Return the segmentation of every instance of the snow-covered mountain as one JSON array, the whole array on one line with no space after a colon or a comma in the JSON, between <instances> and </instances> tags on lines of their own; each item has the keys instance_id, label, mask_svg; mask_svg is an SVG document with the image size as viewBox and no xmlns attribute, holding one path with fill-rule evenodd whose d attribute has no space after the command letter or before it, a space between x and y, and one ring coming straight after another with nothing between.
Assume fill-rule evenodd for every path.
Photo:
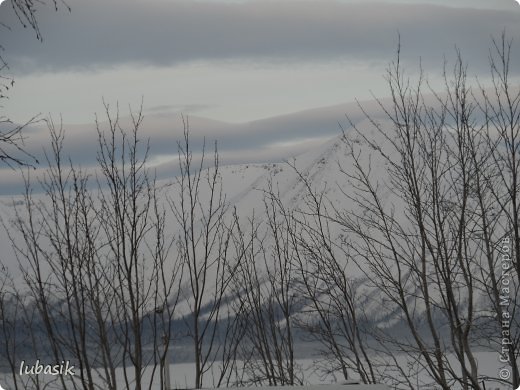
<instances>
[{"instance_id":1,"label":"snow-covered mountain","mask_svg":"<svg viewBox=\"0 0 520 390\"><path fill-rule=\"evenodd\" d=\"M357 207L350 198L355 194L347 174L352 173L353 161L349 144L343 141L342 135L338 129L337 135L324 142L318 136L309 144L309 150L294 157L289 157L287 162L248 163L220 166L219 170L223 191L230 208L235 208L241 220L246 221L254 215L256 220L261 222L266 219L264 204L265 191L271 187L279 196L281 202L288 210L307 210L308 189L324 195L326 200L324 204L330 212L348 210ZM402 199L384 189L387 172L384 159L373 151L373 147L363 141L361 137L347 128L345 133L354 147L360 162L366 166L371 165L371 177L374 182L382 185L383 200L391 205L398 218L405 218L402 208ZM339 112L340 108L336 106L318 110L320 115L308 111L279 118L263 120L250 125L254 128L266 127L273 129L279 124L304 124L306 119L320 117ZM17 281L21 276L7 233L4 229L0 229L0 244L2 248L0 259ZM5 196L0 198L0 217L11 234L16 237L17 233L10 229L9 221L13 218L15 207L23 204L23 198L19 196ZM161 179L158 183L162 190L161 199L178 200L179 186L174 179ZM350 119L363 129L374 128L366 121L356 104L347 106ZM384 135L374 130L366 130L365 136L373 140L384 150L391 150L391 145ZM383 123L380 111L376 102L369 102L363 105L370 116ZM179 230L171 213L167 213L167 230L170 237L177 237ZM343 232L341 227L333 223L330 233L333 241L341 245ZM353 278L363 278L363 270L351 262L345 270ZM376 315L381 301L373 301L373 308L367 300L364 311ZM188 306L181 302L178 307L178 316L181 317L189 312ZM44 195L36 193L33 196L36 201L49 202ZM364 290L368 298L377 290L373 286ZM201 201L208 197L205 188L201 186ZM155 168L164 171L171 161ZM312 126L306 126L305 132L309 137ZM386 324L390 325L394 321L385 317ZM207 157L207 161L211 162L211 158Z\"/></svg>"}]
</instances>

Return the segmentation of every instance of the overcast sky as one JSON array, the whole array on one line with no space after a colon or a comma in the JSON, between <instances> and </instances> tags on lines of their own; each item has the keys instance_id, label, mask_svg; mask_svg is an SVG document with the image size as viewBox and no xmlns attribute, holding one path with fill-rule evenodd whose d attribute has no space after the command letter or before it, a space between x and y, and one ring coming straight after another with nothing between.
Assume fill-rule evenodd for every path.
<instances>
[{"instance_id":1,"label":"overcast sky","mask_svg":"<svg viewBox=\"0 0 520 390\"><path fill-rule=\"evenodd\" d=\"M355 98L368 99L372 93L383 97L387 92L383 77L387 65L395 56L398 33L401 37L403 58L410 73L416 71L420 58L433 85L438 81L444 58L453 59L456 45L470 65L469 73L486 80L490 39L504 31L514 40L513 71L520 72L520 6L513 0L354 0L199 1L148 0L67 0L71 13L61 6L56 13L52 7L41 8L37 15L44 42L37 41L33 30L21 28L7 1L0 6L0 22L11 28L1 30L2 54L16 83L7 100L3 101L2 114L16 121L24 121L35 114L62 116L64 124L77 124L68 131L70 153L88 167L95 159L95 133L93 123L96 112L102 117L102 98L114 106L118 101L123 114L129 105L136 107L144 100L146 136L151 137L155 161L169 154L181 129L180 113L206 118L198 122L197 136L219 139L227 162L277 160L304 149L307 141L323 139L337 134L343 112ZM29 131L28 149L37 153L48 138L46 132L35 127ZM1 193L17 192L16 176L0 167ZM335 108L309 111L302 115L291 115L300 111L329 106Z\"/></svg>"}]
</instances>

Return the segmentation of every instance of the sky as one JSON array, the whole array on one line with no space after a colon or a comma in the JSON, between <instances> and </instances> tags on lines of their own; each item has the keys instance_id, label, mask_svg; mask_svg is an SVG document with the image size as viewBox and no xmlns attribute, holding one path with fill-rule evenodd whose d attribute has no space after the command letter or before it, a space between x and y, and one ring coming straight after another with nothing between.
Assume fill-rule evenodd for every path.
<instances>
[{"instance_id":1,"label":"sky","mask_svg":"<svg viewBox=\"0 0 520 390\"><path fill-rule=\"evenodd\" d=\"M58 3L58 11L50 6L41 6L36 14L44 41L37 41L33 30L21 27L7 0L0 7L0 31L1 54L10 67L4 73L14 78L15 84L1 104L1 116L21 123L37 114L63 121L67 136L67 150L77 162L89 168L96 162L94 118L104 119L103 100L114 109L118 105L122 116L143 104L145 136L151 139L153 160L158 164L167 161L175 150L175 141L182 131L181 114L190 116L197 147L204 138L217 140L225 163L280 161L309 147L312 143L338 134L344 113L355 99L364 100L389 94L384 79L385 69L395 56L399 36L403 63L411 75L416 75L420 61L433 86L439 86L443 63L454 59L456 47L460 49L469 67L469 74L485 82L488 73L490 40L504 32L513 40L512 65L518 65L520 58L520 6L513 0L245 0L240 1L208 0L65 0L70 9ZM26 149L39 156L48 142L48 130L41 124L27 128ZM14 194L20 191L20 174L0 165L0 194ZM512 66L513 72L520 72L520 66Z\"/></svg>"}]
</instances>

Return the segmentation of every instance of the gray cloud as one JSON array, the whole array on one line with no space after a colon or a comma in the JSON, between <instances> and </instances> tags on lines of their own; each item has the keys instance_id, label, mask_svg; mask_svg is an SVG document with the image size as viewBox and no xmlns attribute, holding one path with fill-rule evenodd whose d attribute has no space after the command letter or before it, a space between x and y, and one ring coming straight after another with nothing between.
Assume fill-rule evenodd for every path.
<instances>
[{"instance_id":1,"label":"gray cloud","mask_svg":"<svg viewBox=\"0 0 520 390\"><path fill-rule=\"evenodd\" d=\"M146 109L147 112L152 113L164 113L164 115L170 115L175 112L189 114L203 110L213 107L213 106L205 104L201 104L191 103L193 104L178 105L180 104L159 105L153 106Z\"/></svg>"},{"instance_id":2,"label":"gray cloud","mask_svg":"<svg viewBox=\"0 0 520 390\"><path fill-rule=\"evenodd\" d=\"M520 14L514 6L509 10L499 9L489 10L445 7L428 4L412 4L359 2L345 3L329 1L218 3L153 0L149 1L125 0L91 0L87 1L69 0L72 13L42 9L39 17L44 43L38 43L30 32L21 34L11 12L3 6L0 21L14 26L12 32L2 35L6 56L15 73L28 73L40 71L53 72L68 70L92 70L126 64L142 64L166 66L187 61L225 59L257 61L279 59L283 61L316 60L328 60L341 57L356 60L389 60L395 51L397 32L401 34L405 56L409 53L415 60L420 55L425 61L441 59L444 53L451 54L456 44L470 61L479 61L487 64L486 54L491 35L497 36L505 29L510 37L520 37Z\"/></svg>"}]
</instances>

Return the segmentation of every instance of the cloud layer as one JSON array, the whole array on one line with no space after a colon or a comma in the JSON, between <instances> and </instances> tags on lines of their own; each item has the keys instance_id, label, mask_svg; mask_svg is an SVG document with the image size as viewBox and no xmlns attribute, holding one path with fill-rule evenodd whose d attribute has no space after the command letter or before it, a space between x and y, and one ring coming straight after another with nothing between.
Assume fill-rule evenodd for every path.
<instances>
[{"instance_id":1,"label":"cloud layer","mask_svg":"<svg viewBox=\"0 0 520 390\"><path fill-rule=\"evenodd\" d=\"M282 61L327 60L341 57L366 61L390 58L395 50L398 31L402 37L405 55L410 52L416 59L419 55L426 61L437 60L445 53L451 54L455 45L461 48L468 59L482 61L483 42L488 43L492 35L497 36L505 29L511 37L520 37L520 14L513 0L497 1L497 9L456 8L423 4L375 2L293 1L288 2L258 1L236 3L151 0L147 1L129 0L92 0L86 1L70 0L71 14L62 9L57 14L49 8L42 9L39 17L44 43L38 43L30 32L22 34L11 12L3 6L0 21L13 25L13 31L1 37L13 71L26 73L42 71L53 72L68 70L92 70L126 64L139 64L166 66L189 61L223 59L260 61L277 59Z\"/></svg>"}]
</instances>

